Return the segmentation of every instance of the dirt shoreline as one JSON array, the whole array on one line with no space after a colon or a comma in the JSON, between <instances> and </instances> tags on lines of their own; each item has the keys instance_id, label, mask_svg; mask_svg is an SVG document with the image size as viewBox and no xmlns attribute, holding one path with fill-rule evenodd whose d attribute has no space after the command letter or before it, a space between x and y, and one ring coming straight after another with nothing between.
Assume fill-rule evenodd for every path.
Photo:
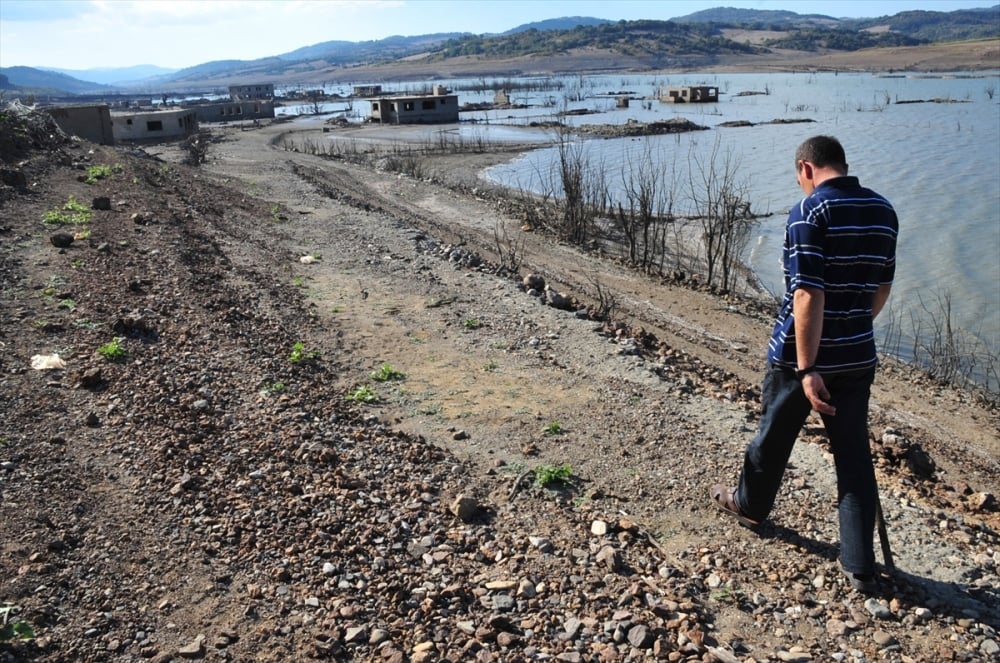
<instances>
[{"instance_id":1,"label":"dirt shoreline","mask_svg":"<svg viewBox=\"0 0 1000 663\"><path fill-rule=\"evenodd\" d=\"M4 188L2 346L5 431L1 448L0 603L16 604L39 638L30 644L0 645L0 661L258 660L511 661L988 660L1000 650L1000 541L998 412L968 395L883 366L873 396L872 441L897 570L882 577L884 591L873 602L847 588L836 569L835 487L820 424L812 420L798 445L771 523L756 534L718 516L706 499L710 482L734 475L758 414L757 390L770 317L742 301L643 276L521 227L474 176L494 155L452 155L428 161L422 180L274 147L279 135L293 130L322 136L322 126L303 121L248 130L217 128L204 165L189 169L176 146L149 148L150 159L89 145L61 144L20 158L25 186ZM633 333L617 334L585 316L546 305L493 268L497 224L524 241L522 274L539 273L554 289L593 304L595 281L617 298ZM40 219L72 194L80 201L106 195L111 209L95 210L89 237L58 250ZM534 468L571 466L573 485L552 491L519 480ZM30 370L31 355L57 351L68 363L61 371ZM122 169L92 185L78 178L93 163L118 163ZM128 355L110 363L94 349L120 335ZM387 382L371 377L386 363L403 375ZM346 399L362 387L378 397L369 403ZM288 359L297 341L308 358Z\"/></svg>"}]
</instances>

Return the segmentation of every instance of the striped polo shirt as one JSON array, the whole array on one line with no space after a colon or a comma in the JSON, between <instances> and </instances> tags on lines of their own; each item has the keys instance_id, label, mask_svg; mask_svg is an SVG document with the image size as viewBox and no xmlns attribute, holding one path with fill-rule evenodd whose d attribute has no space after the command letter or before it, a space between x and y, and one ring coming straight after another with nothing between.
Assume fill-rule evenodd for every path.
<instances>
[{"instance_id":1,"label":"striped polo shirt","mask_svg":"<svg viewBox=\"0 0 1000 663\"><path fill-rule=\"evenodd\" d=\"M871 367L877 362L872 315L874 294L880 285L893 283L898 222L894 209L886 199L869 189L862 187L856 177L842 176L823 181L813 192L790 211L785 234L783 261L786 291L769 344L768 359L775 364L793 368L797 366L793 306L793 292L803 286L824 290L825 297L824 317L819 350L815 363L820 372L835 373Z\"/></svg>"}]
</instances>

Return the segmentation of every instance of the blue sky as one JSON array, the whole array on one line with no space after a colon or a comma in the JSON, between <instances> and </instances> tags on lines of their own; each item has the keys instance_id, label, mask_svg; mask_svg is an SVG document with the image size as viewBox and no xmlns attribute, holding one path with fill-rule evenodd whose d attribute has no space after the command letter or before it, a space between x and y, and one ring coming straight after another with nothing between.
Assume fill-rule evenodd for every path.
<instances>
[{"instance_id":1,"label":"blue sky","mask_svg":"<svg viewBox=\"0 0 1000 663\"><path fill-rule=\"evenodd\" d=\"M0 67L29 66L77 70L151 64L174 69L220 59L255 59L330 40L360 41L375 40L394 35L415 35L442 32L498 33L529 22L565 16L588 16L615 20L668 19L719 6L793 11L802 14L816 13L839 17L875 17L915 9L944 11L996 5L998 0L492 0L0 0Z\"/></svg>"}]
</instances>

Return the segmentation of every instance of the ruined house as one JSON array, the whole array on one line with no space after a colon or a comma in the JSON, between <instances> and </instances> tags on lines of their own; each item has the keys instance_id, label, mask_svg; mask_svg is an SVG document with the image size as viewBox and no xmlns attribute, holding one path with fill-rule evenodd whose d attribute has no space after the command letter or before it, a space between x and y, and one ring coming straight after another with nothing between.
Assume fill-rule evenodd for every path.
<instances>
[{"instance_id":1,"label":"ruined house","mask_svg":"<svg viewBox=\"0 0 1000 663\"><path fill-rule=\"evenodd\" d=\"M198 123L267 119L275 117L274 102L268 98L248 101L235 101L211 102L188 106L196 113Z\"/></svg>"},{"instance_id":2,"label":"ruined house","mask_svg":"<svg viewBox=\"0 0 1000 663\"><path fill-rule=\"evenodd\" d=\"M433 94L389 96L371 100L371 121L386 124L425 124L458 122L459 116L458 95L448 94L445 86L434 86Z\"/></svg>"},{"instance_id":3,"label":"ruined house","mask_svg":"<svg viewBox=\"0 0 1000 663\"><path fill-rule=\"evenodd\" d=\"M229 96L232 101L245 101L267 99L274 99L274 84L252 84L250 85L237 85L229 87Z\"/></svg>"},{"instance_id":4,"label":"ruined house","mask_svg":"<svg viewBox=\"0 0 1000 663\"><path fill-rule=\"evenodd\" d=\"M69 135L73 135L96 144L114 145L115 139L110 111L108 103L88 105L58 106L44 109L53 119L63 132Z\"/></svg>"},{"instance_id":5,"label":"ruined house","mask_svg":"<svg viewBox=\"0 0 1000 663\"><path fill-rule=\"evenodd\" d=\"M661 87L658 92L659 101L667 103L711 103L718 102L718 88L714 86L682 86L680 87Z\"/></svg>"},{"instance_id":6,"label":"ruined house","mask_svg":"<svg viewBox=\"0 0 1000 663\"><path fill-rule=\"evenodd\" d=\"M381 85L371 84L373 85L363 85L353 86L352 91L352 97L373 97L382 95L383 93Z\"/></svg>"},{"instance_id":7,"label":"ruined house","mask_svg":"<svg viewBox=\"0 0 1000 663\"><path fill-rule=\"evenodd\" d=\"M196 111L192 109L175 109L171 110L139 112L115 113L111 115L112 129L115 141L142 141L167 140L186 137L197 131L198 123Z\"/></svg>"}]
</instances>

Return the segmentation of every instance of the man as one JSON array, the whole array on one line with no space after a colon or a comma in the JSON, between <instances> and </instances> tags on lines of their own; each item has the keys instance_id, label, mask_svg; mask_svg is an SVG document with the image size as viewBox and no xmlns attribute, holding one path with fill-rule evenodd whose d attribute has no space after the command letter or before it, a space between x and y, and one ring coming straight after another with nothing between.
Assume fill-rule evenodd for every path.
<instances>
[{"instance_id":1,"label":"man","mask_svg":"<svg viewBox=\"0 0 1000 663\"><path fill-rule=\"evenodd\" d=\"M865 593L877 592L873 543L878 495L867 430L868 404L877 361L872 322L888 299L894 275L898 221L891 203L849 175L843 146L833 137L816 135L802 143L794 156L798 183L806 197L790 211L786 227L783 257L786 291L769 344L767 369L762 388L762 411L758 433L747 447L738 486L731 488L718 484L711 488L712 500L724 512L750 527L760 524L770 514L793 444L812 408L821 415L829 437L837 474L840 539L839 563L852 587Z\"/></svg>"}]
</instances>

